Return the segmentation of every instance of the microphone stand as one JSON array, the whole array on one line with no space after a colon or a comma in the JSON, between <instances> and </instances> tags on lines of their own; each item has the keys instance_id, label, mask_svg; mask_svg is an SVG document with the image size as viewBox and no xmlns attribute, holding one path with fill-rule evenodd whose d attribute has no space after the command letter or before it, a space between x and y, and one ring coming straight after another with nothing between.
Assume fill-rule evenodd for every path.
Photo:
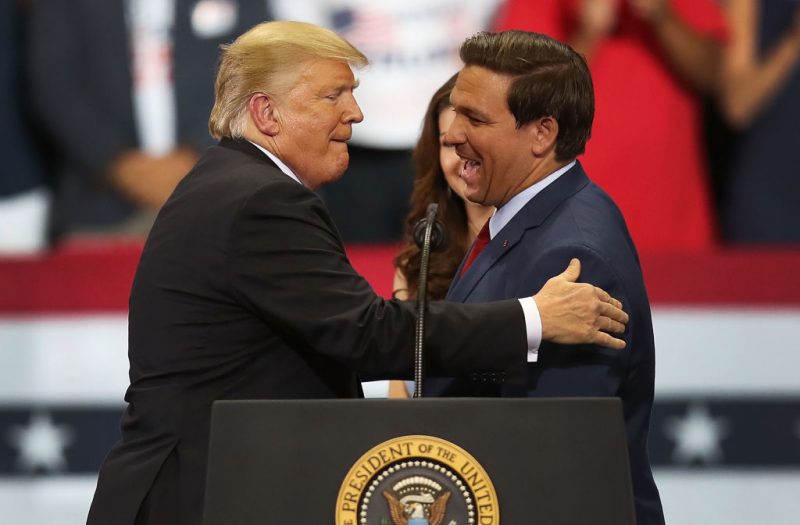
<instances>
[{"instance_id":1,"label":"microphone stand","mask_svg":"<svg viewBox=\"0 0 800 525\"><path fill-rule=\"evenodd\" d=\"M427 208L425 218L416 225L414 233L415 241L421 249L421 257L419 277L417 292L416 311L417 315L415 337L414 374L415 388L413 398L422 398L424 332L425 316L427 301L427 279L430 251L444 244L444 232L442 226L435 220L438 207L438 203L430 203Z\"/></svg>"}]
</instances>

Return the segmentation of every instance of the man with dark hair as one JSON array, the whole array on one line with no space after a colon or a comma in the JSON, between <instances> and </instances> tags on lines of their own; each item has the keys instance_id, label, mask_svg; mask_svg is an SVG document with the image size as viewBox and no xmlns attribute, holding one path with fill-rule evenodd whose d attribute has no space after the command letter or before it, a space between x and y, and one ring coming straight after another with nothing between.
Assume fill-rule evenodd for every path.
<instances>
[{"instance_id":1,"label":"man with dark hair","mask_svg":"<svg viewBox=\"0 0 800 525\"><path fill-rule=\"evenodd\" d=\"M620 211L606 193L588 179L576 157L583 152L591 132L594 110L592 79L584 59L568 46L541 34L511 31L501 33L480 33L464 42L460 54L465 63L450 98L457 114L444 139L465 162L461 175L468 199L497 209L459 269L447 297L448 301L477 302L527 296L567 261L577 256L583 262L582 280L601 287L620 298L631 317L624 338L628 346L621 352L610 352L596 345L570 345L542 342L536 360L527 364L525 386L487 384L485 375L430 380L428 393L445 396L494 395L513 397L592 396L616 396L622 398L638 525L663 524L663 512L647 456L647 437L654 390L654 342L650 310L637 255Z\"/></svg>"}]
</instances>

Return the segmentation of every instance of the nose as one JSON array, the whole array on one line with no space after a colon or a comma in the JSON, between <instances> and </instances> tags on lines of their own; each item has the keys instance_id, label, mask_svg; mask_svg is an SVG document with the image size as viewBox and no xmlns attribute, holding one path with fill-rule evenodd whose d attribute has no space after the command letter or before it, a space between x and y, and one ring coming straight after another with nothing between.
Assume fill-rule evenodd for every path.
<instances>
[{"instance_id":1,"label":"nose","mask_svg":"<svg viewBox=\"0 0 800 525\"><path fill-rule=\"evenodd\" d=\"M457 146L466 142L466 139L464 131L464 125L463 125L465 117L457 113L454 119L445 133L443 140L444 145L449 146Z\"/></svg>"},{"instance_id":2,"label":"nose","mask_svg":"<svg viewBox=\"0 0 800 525\"><path fill-rule=\"evenodd\" d=\"M358 123L363 121L363 114L355 98L351 93L349 96L349 101L346 109L343 114L343 118L345 121L345 123Z\"/></svg>"}]
</instances>

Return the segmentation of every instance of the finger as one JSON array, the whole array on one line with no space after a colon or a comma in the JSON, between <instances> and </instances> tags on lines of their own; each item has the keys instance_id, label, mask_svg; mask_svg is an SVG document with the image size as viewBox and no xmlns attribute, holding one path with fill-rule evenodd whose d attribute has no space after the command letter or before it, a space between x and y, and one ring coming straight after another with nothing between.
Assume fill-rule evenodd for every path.
<instances>
[{"instance_id":1,"label":"finger","mask_svg":"<svg viewBox=\"0 0 800 525\"><path fill-rule=\"evenodd\" d=\"M602 330L609 333L623 333L625 330L625 326L624 324L609 318L605 317L600 317L599 322L600 326L603 327Z\"/></svg>"},{"instance_id":2,"label":"finger","mask_svg":"<svg viewBox=\"0 0 800 525\"><path fill-rule=\"evenodd\" d=\"M620 309L621 311L622 307L622 302L610 296L608 296L608 300L605 302L607 302L616 308Z\"/></svg>"},{"instance_id":3,"label":"finger","mask_svg":"<svg viewBox=\"0 0 800 525\"><path fill-rule=\"evenodd\" d=\"M580 274L581 267L580 262L577 258L572 258L566 270L560 275L569 282L575 282L578 278Z\"/></svg>"},{"instance_id":4,"label":"finger","mask_svg":"<svg viewBox=\"0 0 800 525\"><path fill-rule=\"evenodd\" d=\"M606 302L610 302L611 297L606 291L601 288L595 286L594 289L596 295L601 301Z\"/></svg>"},{"instance_id":5,"label":"finger","mask_svg":"<svg viewBox=\"0 0 800 525\"><path fill-rule=\"evenodd\" d=\"M610 303L600 303L600 310L599 312L601 316L604 316L621 323L627 324L629 320L629 316L622 309L615 306Z\"/></svg>"},{"instance_id":6,"label":"finger","mask_svg":"<svg viewBox=\"0 0 800 525\"><path fill-rule=\"evenodd\" d=\"M621 339L616 338L604 332L598 332L595 336L594 343L601 346L617 350L621 350L626 347L626 343Z\"/></svg>"},{"instance_id":7,"label":"finger","mask_svg":"<svg viewBox=\"0 0 800 525\"><path fill-rule=\"evenodd\" d=\"M595 293L598 298L602 301L610 304L619 309L622 309L622 303L618 300L614 298L604 290L598 287L595 287Z\"/></svg>"}]
</instances>

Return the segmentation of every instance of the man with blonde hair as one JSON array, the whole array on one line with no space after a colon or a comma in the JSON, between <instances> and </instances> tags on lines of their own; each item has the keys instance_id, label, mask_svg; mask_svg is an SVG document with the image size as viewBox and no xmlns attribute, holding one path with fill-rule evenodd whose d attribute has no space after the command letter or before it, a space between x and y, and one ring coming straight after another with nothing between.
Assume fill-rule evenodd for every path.
<instances>
[{"instance_id":1,"label":"man with blonde hair","mask_svg":"<svg viewBox=\"0 0 800 525\"><path fill-rule=\"evenodd\" d=\"M122 421L122 438L104 461L88 524L200 524L202 513L211 402L218 399L345 398L361 396L358 374L388 377L408 376L412 365L414 305L381 299L351 267L338 234L321 200L311 190L340 177L348 165L347 139L363 115L353 96L357 83L350 67L367 64L365 56L331 31L303 23L275 22L258 25L224 49L216 85L216 99L209 130L221 143L209 149L166 202L148 238L132 287L129 318L130 386L125 396L128 406ZM534 298L475 305L432 304L427 323L430 370L441 373L480 369L516 381L522 380L528 351L538 346L540 338L565 342L596 342L618 349L625 344L607 333L623 331L626 317L615 300L591 285L574 283L580 267L574 262L565 273L549 281Z\"/></svg>"}]
</instances>

